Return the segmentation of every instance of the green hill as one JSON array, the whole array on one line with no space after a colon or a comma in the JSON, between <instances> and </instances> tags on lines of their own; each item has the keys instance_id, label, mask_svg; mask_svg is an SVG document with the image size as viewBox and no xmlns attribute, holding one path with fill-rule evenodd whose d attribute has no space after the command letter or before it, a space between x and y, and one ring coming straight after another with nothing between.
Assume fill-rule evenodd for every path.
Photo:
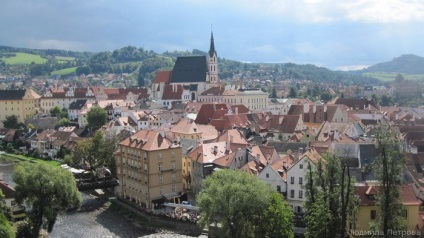
<instances>
[{"instance_id":1,"label":"green hill","mask_svg":"<svg viewBox=\"0 0 424 238\"><path fill-rule=\"evenodd\" d=\"M364 72L381 72L396 73L413 74L417 75L418 74L424 74L424 58L422 57L411 54L407 54L396 58L388 62L381 63L371 66L364 70Z\"/></svg>"},{"instance_id":2,"label":"green hill","mask_svg":"<svg viewBox=\"0 0 424 238\"><path fill-rule=\"evenodd\" d=\"M22 64L32 64L30 63L40 64L44 63L48 60L44 58L43 58L39 55L26 53L15 52L2 54L0 60L4 61L7 64L13 65Z\"/></svg>"}]
</instances>

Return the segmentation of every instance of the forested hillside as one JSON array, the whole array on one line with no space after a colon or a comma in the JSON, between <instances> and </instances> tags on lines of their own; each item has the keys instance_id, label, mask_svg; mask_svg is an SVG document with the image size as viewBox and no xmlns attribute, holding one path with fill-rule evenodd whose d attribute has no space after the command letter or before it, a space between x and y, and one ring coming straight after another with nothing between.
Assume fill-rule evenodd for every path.
<instances>
[{"instance_id":1,"label":"forested hillside","mask_svg":"<svg viewBox=\"0 0 424 238\"><path fill-rule=\"evenodd\" d=\"M2 46L0 49L0 74L10 75L11 74L25 74L32 77L39 76L49 76L58 72L77 75L94 73L98 74L109 73L133 73L138 79L139 86L144 86L146 80L150 81L154 79L156 71L161 70L171 70L177 57L183 56L206 55L207 53L203 51L195 49L191 51L175 51L171 52L167 51L161 54L132 46L128 46L112 51L106 51L97 53L83 52L77 52L61 50L39 50L8 47ZM375 83L379 81L357 74L338 71L333 71L326 68L308 64L306 65L300 65L292 63L275 64L244 63L237 61L219 58L219 75L221 79L228 79L244 77L257 78L271 78L274 80L298 79L296 80L310 80L318 82L352 84ZM40 60L31 60L38 56Z\"/></svg>"},{"instance_id":2,"label":"forested hillside","mask_svg":"<svg viewBox=\"0 0 424 238\"><path fill-rule=\"evenodd\" d=\"M422 57L411 54L407 54L396 58L388 62L381 63L371 66L364 70L364 72L389 72L395 73L418 74L424 74L424 58Z\"/></svg>"}]
</instances>

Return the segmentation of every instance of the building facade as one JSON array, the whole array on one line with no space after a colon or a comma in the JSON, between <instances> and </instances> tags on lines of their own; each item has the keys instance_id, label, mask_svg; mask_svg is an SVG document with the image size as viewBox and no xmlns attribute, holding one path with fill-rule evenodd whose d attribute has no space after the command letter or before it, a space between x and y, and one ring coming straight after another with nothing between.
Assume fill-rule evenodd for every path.
<instances>
[{"instance_id":1,"label":"building facade","mask_svg":"<svg viewBox=\"0 0 424 238\"><path fill-rule=\"evenodd\" d=\"M153 209L166 201L177 202L183 190L182 177L182 147L178 144L173 143L167 140L161 132L150 130L141 130L124 140L119 145L119 152L116 160L117 168L117 173L120 184L117 193L123 198L136 203L149 209Z\"/></svg>"},{"instance_id":2,"label":"building facade","mask_svg":"<svg viewBox=\"0 0 424 238\"><path fill-rule=\"evenodd\" d=\"M2 121L6 119L6 117L14 115L17 117L18 121L23 123L25 119L29 118L35 115L39 110L39 104L40 96L35 92L31 89L27 89L25 90L0 90L0 128L3 127Z\"/></svg>"}]
</instances>

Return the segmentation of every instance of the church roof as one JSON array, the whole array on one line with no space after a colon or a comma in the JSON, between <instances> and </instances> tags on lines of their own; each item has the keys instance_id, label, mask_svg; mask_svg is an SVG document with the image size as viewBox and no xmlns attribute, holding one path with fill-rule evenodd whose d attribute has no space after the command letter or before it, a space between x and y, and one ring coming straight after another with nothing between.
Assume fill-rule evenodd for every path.
<instances>
[{"instance_id":1,"label":"church roof","mask_svg":"<svg viewBox=\"0 0 424 238\"><path fill-rule=\"evenodd\" d=\"M216 52L214 44L213 32L211 32L211 40L209 54L210 57L213 57L214 54L216 54Z\"/></svg>"},{"instance_id":2,"label":"church roof","mask_svg":"<svg viewBox=\"0 0 424 238\"><path fill-rule=\"evenodd\" d=\"M24 98L26 90L0 90L0 100L22 100Z\"/></svg>"},{"instance_id":3,"label":"church roof","mask_svg":"<svg viewBox=\"0 0 424 238\"><path fill-rule=\"evenodd\" d=\"M171 79L171 83L183 83L206 82L207 68L206 56L188 56L186 57L178 57L172 71Z\"/></svg>"}]
</instances>

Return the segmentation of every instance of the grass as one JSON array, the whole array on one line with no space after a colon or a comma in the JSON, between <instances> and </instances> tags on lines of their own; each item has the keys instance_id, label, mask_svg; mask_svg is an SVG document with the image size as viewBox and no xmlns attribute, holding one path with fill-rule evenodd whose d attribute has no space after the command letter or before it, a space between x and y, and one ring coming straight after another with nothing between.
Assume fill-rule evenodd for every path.
<instances>
[{"instance_id":1,"label":"grass","mask_svg":"<svg viewBox=\"0 0 424 238\"><path fill-rule=\"evenodd\" d=\"M57 161L51 160L47 160L39 159L31 157L21 155L7 154L2 154L1 157L7 160L18 162L25 161L32 163L42 163L47 164L53 166L60 166L61 163Z\"/></svg>"},{"instance_id":2,"label":"grass","mask_svg":"<svg viewBox=\"0 0 424 238\"><path fill-rule=\"evenodd\" d=\"M70 67L72 68L67 68L59 70L52 71L51 74L52 75L65 75L75 73L77 67Z\"/></svg>"},{"instance_id":3,"label":"grass","mask_svg":"<svg viewBox=\"0 0 424 238\"><path fill-rule=\"evenodd\" d=\"M382 81L388 82L386 81L394 81L398 73L380 72L366 72L368 73L364 73L364 77L365 76L371 77ZM401 73L404 78L408 80L424 80L424 74L409 74Z\"/></svg>"},{"instance_id":4,"label":"grass","mask_svg":"<svg viewBox=\"0 0 424 238\"><path fill-rule=\"evenodd\" d=\"M25 53L20 53L16 52L11 54L16 54L16 56L10 57L4 57L4 56L0 59L2 60L7 64L13 65L26 64L30 64L33 62L36 64L41 64L46 62L47 60L38 55L31 54Z\"/></svg>"}]
</instances>

